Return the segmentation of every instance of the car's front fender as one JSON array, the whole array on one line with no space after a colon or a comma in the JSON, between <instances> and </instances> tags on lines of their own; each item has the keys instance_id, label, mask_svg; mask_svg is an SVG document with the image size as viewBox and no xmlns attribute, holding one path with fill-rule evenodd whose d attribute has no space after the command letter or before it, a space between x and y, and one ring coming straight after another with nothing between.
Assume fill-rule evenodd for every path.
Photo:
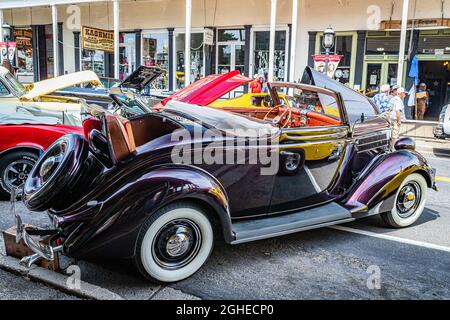
<instances>
[{"instance_id":1,"label":"car's front fender","mask_svg":"<svg viewBox=\"0 0 450 320\"><path fill-rule=\"evenodd\" d=\"M435 183L435 173L425 158L415 151L405 150L398 151L378 156L371 163L358 177L356 183L349 192L348 195L342 202L344 206L354 213L368 211L381 204L384 206L381 212L392 209L396 192L406 178L413 173L420 173L426 178L429 188L436 188Z\"/></svg>"},{"instance_id":2,"label":"car's front fender","mask_svg":"<svg viewBox=\"0 0 450 320\"><path fill-rule=\"evenodd\" d=\"M138 177L131 177L124 183L117 185L105 185L102 193L104 198L98 199L79 209L75 212L67 212L62 216L55 216L62 229L71 230L65 242L64 250L67 255L75 257L97 257L101 256L123 258L134 256L137 237L145 221L163 207L170 203L188 200L204 205L208 214L215 215L220 220L225 241L230 242L234 239L231 227L231 220L226 192L219 182L208 173L196 167L176 165L164 165L152 168Z\"/></svg>"}]
</instances>

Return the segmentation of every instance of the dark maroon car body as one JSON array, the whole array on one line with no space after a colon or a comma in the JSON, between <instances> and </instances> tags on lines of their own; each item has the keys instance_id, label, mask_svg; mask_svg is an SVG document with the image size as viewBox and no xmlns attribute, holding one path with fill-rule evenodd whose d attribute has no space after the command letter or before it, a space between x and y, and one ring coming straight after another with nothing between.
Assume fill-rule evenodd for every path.
<instances>
[{"instance_id":1,"label":"dark maroon car body","mask_svg":"<svg viewBox=\"0 0 450 320\"><path fill-rule=\"evenodd\" d=\"M63 240L63 251L67 256L81 258L133 258L136 254L137 238L145 222L161 208L178 201L190 201L203 208L220 227L225 243L236 244L352 221L356 219L389 211L395 206L395 195L405 178L414 172L422 175L430 188L435 188L435 173L425 158L414 150L414 142L407 138L399 140L394 151L389 150L389 127L384 119L374 117L360 120L346 108L343 126L330 128L280 129L273 130L273 137L283 137L278 144L282 154L302 149L306 142L311 143L336 141L342 147L325 159L316 161L302 161L300 170L294 175L261 175L262 164L209 165L204 163L196 165L174 163L171 156L180 143L172 141L171 134L180 129L190 133L195 141L195 132L210 130L211 117L221 117L222 122L233 122L237 116L220 110L204 118L196 108L189 112L175 108L166 108L163 112L144 115L132 119L128 122L135 126L146 124L152 133L136 139L136 148L131 153L119 156L104 114L92 112L94 117L84 122L90 141L79 135L67 135L49 150L64 147L64 157L53 179L44 185L40 185L39 170L51 154L44 155L26 183L24 194L24 203L33 211L49 211L59 238ZM337 93L343 108L357 104L372 108L371 104L364 100L354 101L355 94L318 75L310 72L309 84L327 87ZM216 140L204 138L200 142L201 150ZM223 135L223 140L236 139L217 128ZM306 137L301 143L295 143L299 137ZM267 126L255 120L256 125Z\"/></svg>"}]
</instances>

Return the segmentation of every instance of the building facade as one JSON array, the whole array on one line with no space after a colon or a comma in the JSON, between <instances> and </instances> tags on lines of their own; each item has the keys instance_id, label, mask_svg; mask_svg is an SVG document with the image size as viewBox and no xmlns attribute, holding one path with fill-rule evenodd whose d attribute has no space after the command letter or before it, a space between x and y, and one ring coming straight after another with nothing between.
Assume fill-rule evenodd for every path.
<instances>
[{"instance_id":1,"label":"building facade","mask_svg":"<svg viewBox=\"0 0 450 320\"><path fill-rule=\"evenodd\" d=\"M259 74L281 81L298 81L306 65L314 66L313 55L325 53L322 44L323 30L330 25L336 30L335 45L331 52L344 56L334 77L349 86L369 93L378 90L382 84L401 84L409 88L414 81L408 77L412 57L417 56L419 60L419 80L427 84L430 92L430 109L426 118L436 120L443 105L450 101L450 0L429 0L425 1L405 0L380 0L372 1L350 0L161 0L62 1L31 1L3 0L0 5L3 21L13 27L12 37L17 46L16 63L19 69L18 76L24 83L81 70L93 70L101 76L124 78L140 65L156 65L166 70L166 74L154 84L155 89L173 91L205 75L237 70L248 76ZM82 26L113 31L118 25L117 58L113 51L104 51L83 46ZM400 53L402 20L407 28L404 52ZM407 4L407 20L403 19L403 7ZM186 46L186 38L190 38L190 46ZM187 16L191 16L190 23L186 24ZM405 59L401 72L399 67ZM186 35L186 27L191 31Z\"/></svg>"}]
</instances>

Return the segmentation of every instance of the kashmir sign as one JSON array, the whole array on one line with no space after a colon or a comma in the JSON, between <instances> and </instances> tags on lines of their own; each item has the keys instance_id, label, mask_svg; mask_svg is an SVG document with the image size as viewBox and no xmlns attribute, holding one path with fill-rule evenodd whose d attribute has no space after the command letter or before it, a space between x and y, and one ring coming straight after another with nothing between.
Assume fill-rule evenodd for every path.
<instances>
[{"instance_id":1,"label":"kashmir sign","mask_svg":"<svg viewBox=\"0 0 450 320\"><path fill-rule=\"evenodd\" d=\"M99 50L109 52L114 52L114 32L112 31L83 26L82 29L82 48L84 49Z\"/></svg>"}]
</instances>

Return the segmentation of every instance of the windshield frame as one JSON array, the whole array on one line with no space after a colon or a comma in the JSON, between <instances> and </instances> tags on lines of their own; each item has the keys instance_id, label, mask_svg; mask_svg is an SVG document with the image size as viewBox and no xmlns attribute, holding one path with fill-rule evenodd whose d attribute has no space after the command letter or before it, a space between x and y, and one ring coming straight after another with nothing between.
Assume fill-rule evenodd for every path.
<instances>
[{"instance_id":1,"label":"windshield frame","mask_svg":"<svg viewBox=\"0 0 450 320\"><path fill-rule=\"evenodd\" d=\"M4 77L6 82L8 83L8 85L15 95L19 97L23 96L27 91L27 89L18 81L16 77L15 77L9 72L7 73L6 73Z\"/></svg>"}]
</instances>

